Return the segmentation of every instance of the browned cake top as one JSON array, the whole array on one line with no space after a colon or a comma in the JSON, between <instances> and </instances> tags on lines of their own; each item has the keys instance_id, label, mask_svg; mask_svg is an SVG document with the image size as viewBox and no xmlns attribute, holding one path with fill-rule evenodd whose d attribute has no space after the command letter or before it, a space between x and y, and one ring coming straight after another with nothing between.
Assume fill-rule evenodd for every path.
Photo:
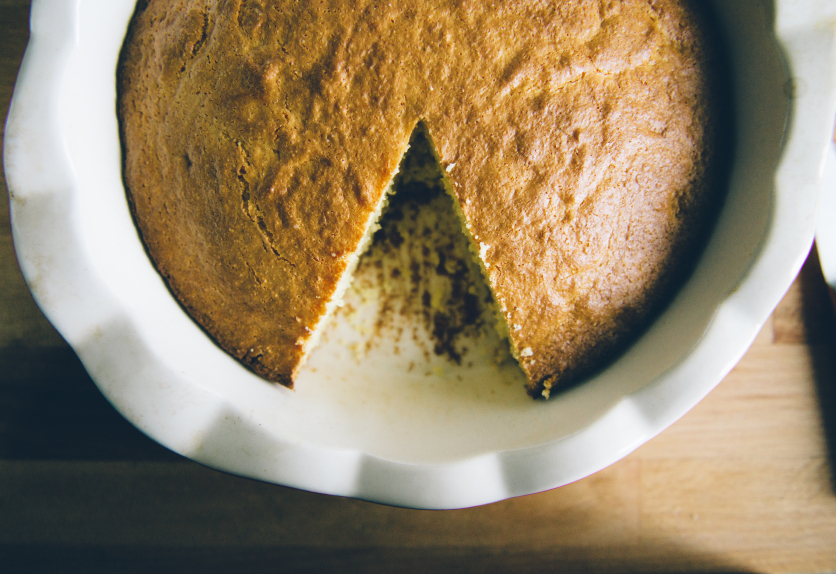
<instances>
[{"instance_id":1,"label":"browned cake top","mask_svg":"<svg viewBox=\"0 0 836 574\"><path fill-rule=\"evenodd\" d=\"M185 308L222 346L264 377L290 384L310 332L319 320L419 120L425 123L487 267L491 285L503 309L525 372L539 386L580 373L642 320L655 301L704 212L712 114L703 34L697 16L677 1L443 1L152 0L141 4L129 30L120 65L120 101L126 178L135 217L152 258Z\"/></svg>"}]
</instances>

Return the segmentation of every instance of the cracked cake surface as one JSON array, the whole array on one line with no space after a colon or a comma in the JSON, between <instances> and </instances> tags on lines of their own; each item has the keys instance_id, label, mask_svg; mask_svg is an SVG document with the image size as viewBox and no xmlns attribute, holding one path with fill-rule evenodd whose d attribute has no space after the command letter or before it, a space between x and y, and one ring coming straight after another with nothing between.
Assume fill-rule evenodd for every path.
<instances>
[{"instance_id":1,"label":"cracked cake surface","mask_svg":"<svg viewBox=\"0 0 836 574\"><path fill-rule=\"evenodd\" d=\"M712 46L704 16L689 3L670 0L580 1L370 1L140 0L118 63L118 103L126 185L135 220L151 258L184 308L227 351L263 377L291 386L345 274L351 269L417 124L426 129L508 329L512 349L528 378L530 393L543 396L593 370L640 329L674 285L720 200L716 151L719 110Z\"/></svg>"}]
</instances>

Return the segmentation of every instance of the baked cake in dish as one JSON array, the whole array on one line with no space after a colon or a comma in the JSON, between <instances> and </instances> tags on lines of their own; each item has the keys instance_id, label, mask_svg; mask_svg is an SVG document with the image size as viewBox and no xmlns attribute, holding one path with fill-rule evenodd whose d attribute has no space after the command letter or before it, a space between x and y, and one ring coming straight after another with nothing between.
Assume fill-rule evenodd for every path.
<instances>
[{"instance_id":1,"label":"baked cake in dish","mask_svg":"<svg viewBox=\"0 0 836 574\"><path fill-rule=\"evenodd\" d=\"M688 3L674 0L581 1L447 1L141 0L129 28L118 67L118 108L124 155L124 177L135 221L152 260L183 307L227 351L262 377L291 386L371 237L412 132L420 125L430 140L468 237L496 301L498 322L529 381L529 393L543 397L585 375L627 343L665 299L697 247L721 197L716 143L723 123L710 37L704 16Z\"/></svg>"}]
</instances>

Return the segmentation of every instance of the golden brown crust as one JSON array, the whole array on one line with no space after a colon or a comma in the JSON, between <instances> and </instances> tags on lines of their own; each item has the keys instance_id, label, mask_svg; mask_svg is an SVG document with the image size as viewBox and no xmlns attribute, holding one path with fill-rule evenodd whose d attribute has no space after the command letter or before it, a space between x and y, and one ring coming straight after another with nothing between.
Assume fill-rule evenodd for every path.
<instances>
[{"instance_id":1,"label":"golden brown crust","mask_svg":"<svg viewBox=\"0 0 836 574\"><path fill-rule=\"evenodd\" d=\"M322 314L418 121L425 123L474 237L480 245L492 287L504 309L522 365L536 392L584 373L647 317L704 214L712 116L704 39L691 11L677 1L570 2L451 0L412 2L329 1L153 0L134 15L120 64L119 107L125 153L125 177L138 227L153 259L184 307L225 349L263 376L287 384L294 378L310 331Z\"/></svg>"}]
</instances>

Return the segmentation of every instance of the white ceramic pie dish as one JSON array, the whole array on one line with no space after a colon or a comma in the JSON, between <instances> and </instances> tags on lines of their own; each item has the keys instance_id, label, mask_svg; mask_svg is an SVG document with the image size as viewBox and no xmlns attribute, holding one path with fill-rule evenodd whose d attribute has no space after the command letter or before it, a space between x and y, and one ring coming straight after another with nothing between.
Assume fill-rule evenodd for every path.
<instances>
[{"instance_id":1,"label":"white ceramic pie dish","mask_svg":"<svg viewBox=\"0 0 836 574\"><path fill-rule=\"evenodd\" d=\"M347 349L342 324L314 354L295 392L261 380L219 350L177 305L148 259L131 220L122 184L115 104L115 62L135 0L33 0L30 39L7 118L4 164L11 197L13 233L20 265L38 304L78 354L106 398L134 425L165 446L203 464L240 475L308 490L419 508L452 508L476 505L553 488L587 476L615 462L669 426L702 399L740 359L796 275L814 238L817 193L836 108L836 5L827 1L715 2L731 51L735 93L737 148L729 195L716 228L691 279L641 339L604 372L547 402L529 400L512 375L479 363L456 385L459 373L438 363L425 373L404 370L404 359L384 348L356 360Z\"/></svg>"},{"instance_id":2,"label":"white ceramic pie dish","mask_svg":"<svg viewBox=\"0 0 836 574\"><path fill-rule=\"evenodd\" d=\"M836 142L831 141L829 145L825 163L817 213L816 245L821 266L824 277L831 290L831 294L836 304Z\"/></svg>"}]
</instances>

